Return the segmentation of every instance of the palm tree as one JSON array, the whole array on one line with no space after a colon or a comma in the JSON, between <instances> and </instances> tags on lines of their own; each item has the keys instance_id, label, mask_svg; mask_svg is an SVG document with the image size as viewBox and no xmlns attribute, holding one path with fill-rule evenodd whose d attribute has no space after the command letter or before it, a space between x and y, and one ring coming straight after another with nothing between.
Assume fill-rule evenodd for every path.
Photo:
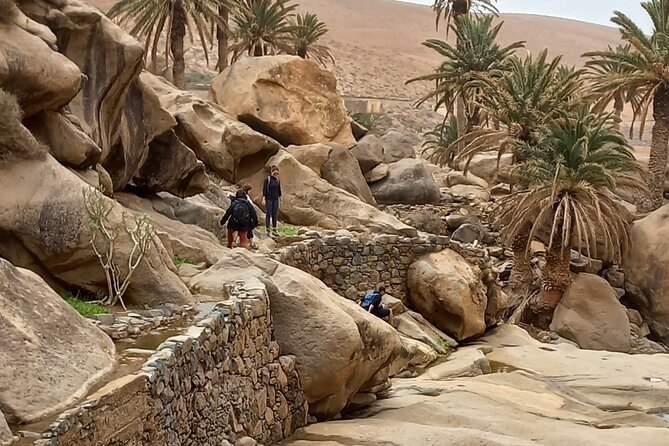
<instances>
[{"instance_id":1,"label":"palm tree","mask_svg":"<svg viewBox=\"0 0 669 446\"><path fill-rule=\"evenodd\" d=\"M298 14L288 20L294 29L292 33L293 45L293 53L304 59L313 59L325 66L327 61L334 63L334 59L327 46L316 43L329 31L324 22L319 21L317 15L308 12L304 14Z\"/></svg>"},{"instance_id":2,"label":"palm tree","mask_svg":"<svg viewBox=\"0 0 669 446\"><path fill-rule=\"evenodd\" d=\"M170 53L173 60L173 80L176 86L182 89L186 88L184 52L184 39L187 29L192 37L194 29L197 33L208 64L208 56L207 43L213 39L209 24L214 23L221 26L225 26L218 14L218 9L225 4L228 0L121 0L109 10L108 16L116 20L119 25L125 27L130 27L130 34L145 41L145 59L150 51L153 71L156 67L158 46L163 31L167 30L165 41L165 53L166 65L169 65Z\"/></svg>"},{"instance_id":3,"label":"palm tree","mask_svg":"<svg viewBox=\"0 0 669 446\"><path fill-rule=\"evenodd\" d=\"M432 8L436 15L436 27L438 28L440 21L444 21L447 27L459 17L468 14L472 11L497 15L498 11L494 4L495 0L434 0Z\"/></svg>"},{"instance_id":4,"label":"palm tree","mask_svg":"<svg viewBox=\"0 0 669 446\"><path fill-rule=\"evenodd\" d=\"M424 134L426 140L423 144L422 154L432 163L442 166L446 165L453 167L454 152L452 151L453 143L458 139L457 122L455 115L451 117L439 124L432 130Z\"/></svg>"},{"instance_id":5,"label":"palm tree","mask_svg":"<svg viewBox=\"0 0 669 446\"><path fill-rule=\"evenodd\" d=\"M565 113L551 125L550 132L535 145L523 144L525 161L514 168L512 174L530 187L500 199L494 214L502 235L508 244L529 228L526 250L532 240L541 239L547 244L546 264L542 272L542 289L533 307L541 326L549 321L555 308L571 278L569 267L571 247L590 257L621 261L629 245L629 225L610 192L621 187L641 191L646 188L638 175L642 170L625 138L614 128L614 117L595 113L585 107L574 114Z\"/></svg>"},{"instance_id":6,"label":"palm tree","mask_svg":"<svg viewBox=\"0 0 669 446\"><path fill-rule=\"evenodd\" d=\"M628 16L616 10L611 21L619 27L622 39L628 42L632 51L622 52L611 50L588 53L584 55L593 58L586 64L596 72L594 87L595 91L600 94L600 104L608 104L619 92L624 92L627 100L631 103L635 119L640 121L639 133L641 138L649 110L652 106L654 122L649 163L648 187L651 193L648 209L653 211L662 205L667 158L667 147L669 138L669 0L650 0L640 3L653 22L653 33L648 37Z\"/></svg>"},{"instance_id":7,"label":"palm tree","mask_svg":"<svg viewBox=\"0 0 669 446\"><path fill-rule=\"evenodd\" d=\"M221 73L229 64L229 50L228 48L229 44L230 30L228 25L230 8L231 5L226 4L219 6L219 18L222 23L214 26L216 26L216 32L218 55L217 68ZM231 0L231 3L235 0Z\"/></svg>"},{"instance_id":8,"label":"palm tree","mask_svg":"<svg viewBox=\"0 0 669 446\"><path fill-rule=\"evenodd\" d=\"M464 149L457 151L456 161L466 160L465 172L469 162L478 153L489 151L498 151L500 158L504 153L511 152L514 156L514 163L522 161L522 153L517 149L524 144L531 146L536 145L541 138L549 129L551 124L563 111L571 109L580 102L581 70L563 68L560 64L561 57L554 58L551 62L547 60L547 51L543 50L536 58L529 55L523 59L511 56L509 64L479 76L470 83L471 88L478 88L481 92L475 96L476 103L488 117L500 124L500 129L481 127L477 128L454 143L456 146L461 139L465 143Z\"/></svg>"},{"instance_id":9,"label":"palm tree","mask_svg":"<svg viewBox=\"0 0 669 446\"><path fill-rule=\"evenodd\" d=\"M467 131L480 124L480 117L476 97L481 91L473 81L489 73L499 76L503 75L508 67L508 60L515 50L523 47L525 42L515 42L502 48L496 41L503 22L493 26L493 16L478 17L462 16L458 21L458 26L450 25L456 36L457 43L453 45L447 42L435 39L427 40L423 45L436 51L446 60L430 74L411 79L407 83L419 81L436 81L436 88L418 100L418 105L435 98L435 110L443 107L448 111L452 111L458 98L463 98Z\"/></svg>"},{"instance_id":10,"label":"palm tree","mask_svg":"<svg viewBox=\"0 0 669 446\"><path fill-rule=\"evenodd\" d=\"M239 4L232 11L233 37L236 41L230 48L233 63L245 54L249 56L261 56L292 52L291 41L295 26L291 24L290 20L297 5L288 5L287 0L240 0Z\"/></svg>"}]
</instances>

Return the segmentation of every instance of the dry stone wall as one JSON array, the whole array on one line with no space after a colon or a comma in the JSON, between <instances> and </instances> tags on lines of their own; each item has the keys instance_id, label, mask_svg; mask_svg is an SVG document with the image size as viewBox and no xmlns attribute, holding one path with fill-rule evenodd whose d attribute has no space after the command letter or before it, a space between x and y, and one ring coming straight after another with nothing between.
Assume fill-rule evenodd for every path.
<instances>
[{"instance_id":1,"label":"dry stone wall","mask_svg":"<svg viewBox=\"0 0 669 446\"><path fill-rule=\"evenodd\" d=\"M275 443L287 437L307 422L307 402L301 390L293 356L279 356L279 347L274 338L268 299L264 286L256 281L250 286L248 280L245 286L238 285L232 290L230 299L217 305L211 317L200 321L183 335L170 338L161 344L139 372L112 382L90 397L86 403L62 414L34 445L43 446L153 446L158 445L221 446L251 442L248 436L265 445Z\"/></svg>"},{"instance_id":2,"label":"dry stone wall","mask_svg":"<svg viewBox=\"0 0 669 446\"><path fill-rule=\"evenodd\" d=\"M357 237L331 235L306 240L296 243L282 249L276 256L279 261L307 272L321 280L338 294L355 301L382 282L393 296L404 300L407 293L407 272L410 265L422 255L451 248L482 269L484 276L494 280L491 274L491 264L489 255L485 248L458 243L445 236L430 235L421 237L409 237L394 235L361 235Z\"/></svg>"}]
</instances>

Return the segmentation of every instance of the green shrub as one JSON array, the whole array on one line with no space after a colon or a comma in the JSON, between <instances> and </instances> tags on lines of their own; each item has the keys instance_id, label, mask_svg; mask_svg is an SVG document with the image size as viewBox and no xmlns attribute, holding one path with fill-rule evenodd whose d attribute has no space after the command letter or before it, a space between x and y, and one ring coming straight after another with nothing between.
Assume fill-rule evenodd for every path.
<instances>
[{"instance_id":1,"label":"green shrub","mask_svg":"<svg viewBox=\"0 0 669 446\"><path fill-rule=\"evenodd\" d=\"M289 226L279 226L281 227L277 227L277 231L280 235L285 236L297 236L298 234L298 228Z\"/></svg>"},{"instance_id":2,"label":"green shrub","mask_svg":"<svg viewBox=\"0 0 669 446\"><path fill-rule=\"evenodd\" d=\"M91 317L97 314L107 314L109 313L108 309L104 306L92 303L86 301L81 299L78 292L75 297L70 291L63 291L60 296L73 308L80 314L85 317Z\"/></svg>"},{"instance_id":3,"label":"green shrub","mask_svg":"<svg viewBox=\"0 0 669 446\"><path fill-rule=\"evenodd\" d=\"M178 267L184 264L188 264L193 265L196 263L188 259L180 257L175 255L173 258L173 261L174 265Z\"/></svg>"},{"instance_id":4,"label":"green shrub","mask_svg":"<svg viewBox=\"0 0 669 446\"><path fill-rule=\"evenodd\" d=\"M350 115L351 119L355 122L368 130L368 133L372 134L376 136L381 136L386 133L387 130L381 115L377 113L363 112L358 112Z\"/></svg>"}]
</instances>

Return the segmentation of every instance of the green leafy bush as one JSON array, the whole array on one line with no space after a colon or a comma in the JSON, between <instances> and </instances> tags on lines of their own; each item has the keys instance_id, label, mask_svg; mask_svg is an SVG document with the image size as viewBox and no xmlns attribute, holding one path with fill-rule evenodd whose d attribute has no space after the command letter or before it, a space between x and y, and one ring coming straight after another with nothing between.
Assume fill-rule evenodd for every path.
<instances>
[{"instance_id":1,"label":"green leafy bush","mask_svg":"<svg viewBox=\"0 0 669 446\"><path fill-rule=\"evenodd\" d=\"M277 231L280 235L285 236L297 236L298 234L298 228L294 227L286 226L282 226L277 228Z\"/></svg>"},{"instance_id":2,"label":"green leafy bush","mask_svg":"<svg viewBox=\"0 0 669 446\"><path fill-rule=\"evenodd\" d=\"M174 265L178 267L184 264L188 264L193 265L196 263L186 258L184 258L174 255L173 260Z\"/></svg>"},{"instance_id":3,"label":"green leafy bush","mask_svg":"<svg viewBox=\"0 0 669 446\"><path fill-rule=\"evenodd\" d=\"M91 317L97 314L107 314L109 313L108 309L104 306L92 303L86 301L81 299L78 292L75 297L70 291L63 291L60 296L73 308L80 314L85 317Z\"/></svg>"},{"instance_id":4,"label":"green leafy bush","mask_svg":"<svg viewBox=\"0 0 669 446\"><path fill-rule=\"evenodd\" d=\"M370 134L377 136L381 136L387 132L387 130L381 115L377 113L363 112L359 112L350 114L351 119L359 125L367 129Z\"/></svg>"}]
</instances>

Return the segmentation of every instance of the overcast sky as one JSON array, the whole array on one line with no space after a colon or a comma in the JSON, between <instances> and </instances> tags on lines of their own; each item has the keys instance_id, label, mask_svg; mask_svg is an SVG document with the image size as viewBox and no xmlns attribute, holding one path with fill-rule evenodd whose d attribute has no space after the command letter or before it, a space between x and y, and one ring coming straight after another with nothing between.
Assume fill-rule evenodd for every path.
<instances>
[{"instance_id":1,"label":"overcast sky","mask_svg":"<svg viewBox=\"0 0 669 446\"><path fill-rule=\"evenodd\" d=\"M628 15L647 32L650 28L650 23L645 12L641 7L639 0L498 0L497 5L500 12L508 12L547 15L568 18L612 26L610 22L614 10L618 10ZM433 4L433 0L400 0L429 5Z\"/></svg>"}]
</instances>

